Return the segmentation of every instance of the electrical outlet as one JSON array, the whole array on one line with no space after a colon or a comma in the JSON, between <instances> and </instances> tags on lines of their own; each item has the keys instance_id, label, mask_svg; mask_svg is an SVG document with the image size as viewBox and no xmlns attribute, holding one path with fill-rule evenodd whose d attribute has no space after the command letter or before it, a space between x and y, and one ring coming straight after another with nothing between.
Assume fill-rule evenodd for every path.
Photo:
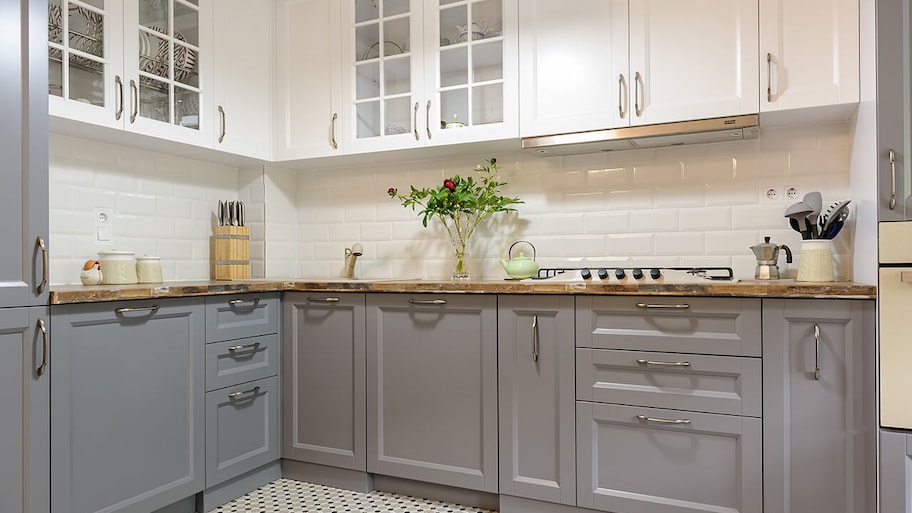
<instances>
[{"instance_id":1,"label":"electrical outlet","mask_svg":"<svg viewBox=\"0 0 912 513\"><path fill-rule=\"evenodd\" d=\"M796 200L800 199L802 195L800 187L796 185L788 185L784 187L784 193L786 198L790 200Z\"/></svg>"},{"instance_id":2,"label":"electrical outlet","mask_svg":"<svg viewBox=\"0 0 912 513\"><path fill-rule=\"evenodd\" d=\"M112 242L113 238L113 216L111 208L96 208L94 211L95 217L96 239L99 242Z\"/></svg>"},{"instance_id":3,"label":"electrical outlet","mask_svg":"<svg viewBox=\"0 0 912 513\"><path fill-rule=\"evenodd\" d=\"M760 193L762 201L777 201L781 199L780 188L776 186L769 185L761 187Z\"/></svg>"}]
</instances>

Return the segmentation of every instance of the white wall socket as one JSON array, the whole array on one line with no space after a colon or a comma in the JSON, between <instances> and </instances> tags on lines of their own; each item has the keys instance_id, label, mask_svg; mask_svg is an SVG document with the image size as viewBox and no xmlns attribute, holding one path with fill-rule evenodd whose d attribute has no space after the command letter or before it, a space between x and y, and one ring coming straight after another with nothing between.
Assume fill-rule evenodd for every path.
<instances>
[{"instance_id":1,"label":"white wall socket","mask_svg":"<svg viewBox=\"0 0 912 513\"><path fill-rule=\"evenodd\" d=\"M802 192L800 187L796 185L787 185L783 187L785 199L792 200L799 200L803 197Z\"/></svg>"},{"instance_id":2,"label":"white wall socket","mask_svg":"<svg viewBox=\"0 0 912 513\"><path fill-rule=\"evenodd\" d=\"M96 239L99 242L113 242L113 216L112 209L108 208L95 208L94 211L95 217Z\"/></svg>"},{"instance_id":3,"label":"white wall socket","mask_svg":"<svg viewBox=\"0 0 912 513\"><path fill-rule=\"evenodd\" d=\"M781 187L776 185L768 185L760 187L760 198L762 202L771 202L780 201L782 197Z\"/></svg>"}]
</instances>

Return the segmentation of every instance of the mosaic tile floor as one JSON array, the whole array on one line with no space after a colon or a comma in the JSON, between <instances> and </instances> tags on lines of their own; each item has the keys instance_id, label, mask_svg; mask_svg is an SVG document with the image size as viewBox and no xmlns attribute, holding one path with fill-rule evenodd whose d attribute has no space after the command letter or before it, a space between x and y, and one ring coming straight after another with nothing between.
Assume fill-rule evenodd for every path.
<instances>
[{"instance_id":1,"label":"mosaic tile floor","mask_svg":"<svg viewBox=\"0 0 912 513\"><path fill-rule=\"evenodd\" d=\"M490 510L481 509L386 492L373 491L368 493L356 492L282 478L275 481L217 508L209 513L497 513Z\"/></svg>"}]
</instances>

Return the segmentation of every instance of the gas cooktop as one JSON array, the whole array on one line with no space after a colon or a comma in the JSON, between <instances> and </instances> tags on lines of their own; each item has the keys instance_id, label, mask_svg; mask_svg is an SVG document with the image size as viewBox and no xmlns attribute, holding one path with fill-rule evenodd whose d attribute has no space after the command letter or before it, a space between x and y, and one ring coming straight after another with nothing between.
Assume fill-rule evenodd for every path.
<instances>
[{"instance_id":1,"label":"gas cooktop","mask_svg":"<svg viewBox=\"0 0 912 513\"><path fill-rule=\"evenodd\" d=\"M537 275L531 280L542 280L568 282L580 282L624 284L655 284L698 283L710 281L720 281L735 282L732 268L728 267L551 267L549 268L540 268Z\"/></svg>"}]
</instances>

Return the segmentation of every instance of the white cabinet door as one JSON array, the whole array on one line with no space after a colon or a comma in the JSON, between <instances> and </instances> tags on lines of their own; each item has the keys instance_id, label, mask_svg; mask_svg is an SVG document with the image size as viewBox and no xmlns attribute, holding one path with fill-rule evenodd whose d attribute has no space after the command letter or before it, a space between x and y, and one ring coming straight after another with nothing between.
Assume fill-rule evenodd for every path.
<instances>
[{"instance_id":1,"label":"white cabinet door","mask_svg":"<svg viewBox=\"0 0 912 513\"><path fill-rule=\"evenodd\" d=\"M263 159L269 159L272 128L272 75L273 2L269 0L219 0L218 8L214 10L214 42L213 49L215 78L212 82L216 115L212 122L215 129L213 147L234 154Z\"/></svg>"},{"instance_id":2,"label":"white cabinet door","mask_svg":"<svg viewBox=\"0 0 912 513\"><path fill-rule=\"evenodd\" d=\"M859 8L857 0L760 0L760 67L761 111L766 112L827 105L855 103L859 100Z\"/></svg>"},{"instance_id":3,"label":"white cabinet door","mask_svg":"<svg viewBox=\"0 0 912 513\"><path fill-rule=\"evenodd\" d=\"M725 116L759 112L758 62L758 3L750 0L630 0L630 102L633 107L631 126Z\"/></svg>"},{"instance_id":4,"label":"white cabinet door","mask_svg":"<svg viewBox=\"0 0 912 513\"><path fill-rule=\"evenodd\" d=\"M341 2L337 0L280 0L276 4L276 126L275 160L286 160L342 154L341 72L339 42L341 22L340 17Z\"/></svg>"},{"instance_id":5,"label":"white cabinet door","mask_svg":"<svg viewBox=\"0 0 912 513\"><path fill-rule=\"evenodd\" d=\"M628 0L574 0L559 2L548 0L524 0L519 7L520 43L519 47L520 71L521 136L526 137L626 126L629 120L628 29Z\"/></svg>"}]
</instances>

